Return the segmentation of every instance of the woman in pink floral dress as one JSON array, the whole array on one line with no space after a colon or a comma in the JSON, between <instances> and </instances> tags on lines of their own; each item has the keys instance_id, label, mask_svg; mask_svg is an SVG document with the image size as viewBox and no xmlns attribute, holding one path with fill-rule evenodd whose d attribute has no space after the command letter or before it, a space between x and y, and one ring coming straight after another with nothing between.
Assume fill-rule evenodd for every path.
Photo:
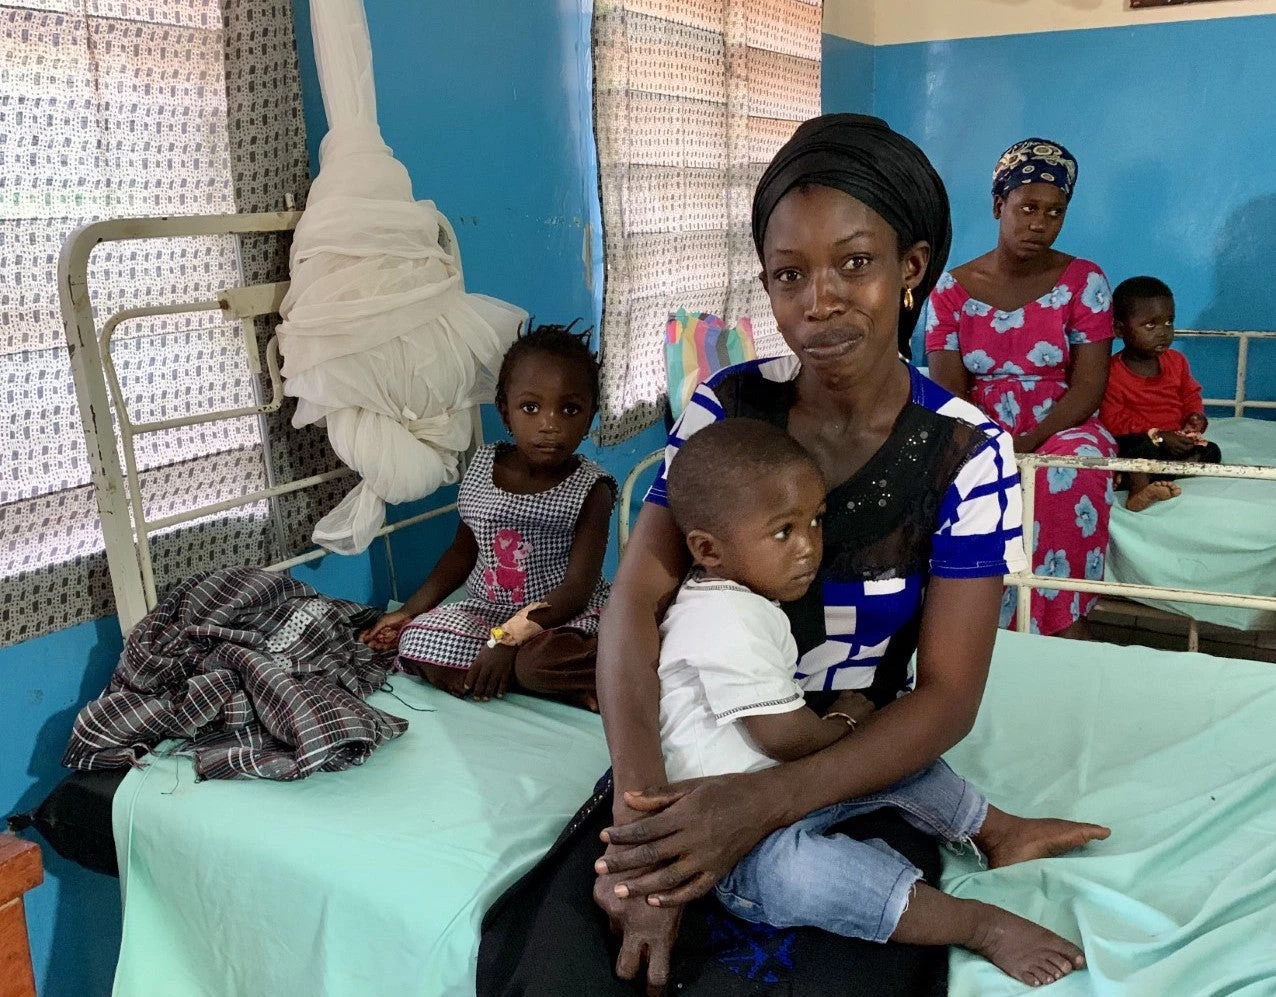
<instances>
[{"instance_id":1,"label":"woman in pink floral dress","mask_svg":"<svg viewBox=\"0 0 1276 997\"><path fill-rule=\"evenodd\" d=\"M1116 443L1095 415L1105 387L1113 328L1109 282L1097 265L1051 248L1061 229L1076 179L1076 160L1058 143L1035 138L1015 144L1002 157L993 175L993 216L1000 224L997 248L941 276L925 311L925 342L931 379L978 406L1014 437L1016 452L1099 457L1116 455ZM1054 468L1038 472L1031 551L1035 574L1095 579L1103 578L1112 490L1111 473ZM1084 619L1097 597L1052 590L1036 590L1032 597L1031 632L1072 637L1088 637ZM1015 589L1006 589L1000 624L1014 625Z\"/></svg>"}]
</instances>

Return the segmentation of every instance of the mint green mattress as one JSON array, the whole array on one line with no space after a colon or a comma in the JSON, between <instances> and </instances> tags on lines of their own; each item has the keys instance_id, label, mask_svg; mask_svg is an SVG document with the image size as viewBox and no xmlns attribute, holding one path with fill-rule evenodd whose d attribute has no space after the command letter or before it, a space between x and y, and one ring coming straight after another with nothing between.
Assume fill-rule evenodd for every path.
<instances>
[{"instance_id":1,"label":"mint green mattress","mask_svg":"<svg viewBox=\"0 0 1276 997\"><path fill-rule=\"evenodd\" d=\"M1124 492L1112 510L1106 579L1128 583L1266 596L1276 595L1276 481L1200 477L1178 480L1183 495L1134 514L1124 508ZM1276 421L1239 418L1212 419L1207 436L1220 446L1225 464L1276 466ZM1146 600L1148 605L1206 622L1244 630L1276 630L1276 613L1248 609Z\"/></svg>"},{"instance_id":2,"label":"mint green mattress","mask_svg":"<svg viewBox=\"0 0 1276 997\"><path fill-rule=\"evenodd\" d=\"M349 997L472 994L479 921L486 906L543 853L608 764L599 720L578 710L517 696L482 706L455 700L404 678L394 688L419 714L381 693L375 704L410 718L410 730L359 768L291 784L194 781L188 761L166 757L128 775L115 798L114 824L125 896L124 933L114 992L121 997ZM949 758L999 805L1026 815L1061 815L1110 823L1113 837L1075 856L984 872L960 856L946 859L945 887L957 895L992 901L1046 924L1083 945L1091 968L1051 987L1051 995L1276 994L1276 665L1001 633L977 728ZM951 994L986 997L1027 991L986 963L957 951L952 958Z\"/></svg>"}]
</instances>

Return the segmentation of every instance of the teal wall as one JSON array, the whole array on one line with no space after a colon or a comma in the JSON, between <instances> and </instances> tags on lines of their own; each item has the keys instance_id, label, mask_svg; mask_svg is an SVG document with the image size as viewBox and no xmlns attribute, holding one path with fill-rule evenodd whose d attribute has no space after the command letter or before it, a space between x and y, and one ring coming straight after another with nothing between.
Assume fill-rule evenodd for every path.
<instances>
[{"instance_id":1,"label":"teal wall","mask_svg":"<svg viewBox=\"0 0 1276 997\"><path fill-rule=\"evenodd\" d=\"M1266 290L1266 275L1276 254L1276 177L1269 166L1276 157L1276 16L1249 17L883 46L873 49L872 109L927 150L948 185L954 216L954 264L991 249L996 239L989 192L991 170L1000 152L1016 140L1038 134L1061 140L1080 160L1078 187L1058 247L1099 262L1114 283L1134 274L1150 273L1163 279L1175 290L1180 328L1276 329L1276 308ZM856 98L863 90L863 46L825 45L826 110L859 109ZM1235 345L1182 341L1207 394L1231 396L1235 384ZM1254 346L1247 393L1254 398L1276 399L1276 347Z\"/></svg>"},{"instance_id":2,"label":"teal wall","mask_svg":"<svg viewBox=\"0 0 1276 997\"><path fill-rule=\"evenodd\" d=\"M475 0L450 4L364 0L372 46L379 121L384 139L411 174L416 197L432 199L455 226L461 246L467 289L515 302L541 321L566 322L578 317L597 329L601 318L602 252L596 157L592 134L592 77L589 5L576 0L545 0L532 4L509 0ZM456 525L454 518L395 537L393 551L400 593L408 593L423 579ZM308 0L295 0L305 113L313 166L317 166L318 144L326 128L310 40ZM638 459L663 444L663 427L655 427L616 447L599 448L587 443L583 450L621 480ZM499 421L490 409L484 416L488 439L503 435ZM615 571L615 538L605 570Z\"/></svg>"},{"instance_id":3,"label":"teal wall","mask_svg":"<svg viewBox=\"0 0 1276 997\"><path fill-rule=\"evenodd\" d=\"M832 35L824 34L822 40L822 70L821 79L823 108L827 111L873 113L873 100L876 46Z\"/></svg>"}]
</instances>

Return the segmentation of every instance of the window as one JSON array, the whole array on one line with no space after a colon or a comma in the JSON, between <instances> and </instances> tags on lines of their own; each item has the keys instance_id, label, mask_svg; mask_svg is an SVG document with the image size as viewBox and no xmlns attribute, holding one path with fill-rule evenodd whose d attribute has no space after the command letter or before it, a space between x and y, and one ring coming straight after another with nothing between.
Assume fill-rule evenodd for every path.
<instances>
[{"instance_id":1,"label":"window","mask_svg":"<svg viewBox=\"0 0 1276 997\"><path fill-rule=\"evenodd\" d=\"M109 590L57 291L56 267L62 241L76 226L104 217L223 213L281 207L285 191L302 197L306 174L290 6L254 0L229 5L225 21L219 0L37 0L0 5L0 455L0 643L12 642L109 612ZM134 417L157 419L253 403L255 386L244 361L239 329L214 312L138 319L121 325L112 351ZM91 258L90 289L98 322L124 307L214 297L218 290L240 284L246 268L279 270L279 254L256 245L244 254L229 237L107 244ZM252 418L172 430L138 440L147 506L168 512L264 486L266 472L260 425ZM256 561L269 540L267 510L256 509L156 545L157 571L168 581L227 560ZM268 151L262 133L279 145Z\"/></svg>"},{"instance_id":2,"label":"window","mask_svg":"<svg viewBox=\"0 0 1276 997\"><path fill-rule=\"evenodd\" d=\"M804 0L596 0L594 17L595 123L600 166L604 232L605 284L601 345L604 368L602 438L613 443L647 426L662 414L665 385L663 338L667 316L678 308L715 313L732 322L743 315L752 319L760 356L783 352L764 291L756 278L759 269L750 232L752 191L766 165L800 122L820 113L821 2Z\"/></svg>"}]
</instances>

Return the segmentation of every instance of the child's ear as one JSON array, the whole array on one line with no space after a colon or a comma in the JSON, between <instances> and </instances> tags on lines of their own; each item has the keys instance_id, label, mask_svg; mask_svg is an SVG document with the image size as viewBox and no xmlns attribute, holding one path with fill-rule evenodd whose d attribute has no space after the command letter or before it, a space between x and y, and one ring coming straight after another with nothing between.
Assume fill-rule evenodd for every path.
<instances>
[{"instance_id":1,"label":"child's ear","mask_svg":"<svg viewBox=\"0 0 1276 997\"><path fill-rule=\"evenodd\" d=\"M496 407L503 424L507 430L510 430L510 422L508 414L508 404L507 399L503 396L498 396L495 401Z\"/></svg>"},{"instance_id":2,"label":"child's ear","mask_svg":"<svg viewBox=\"0 0 1276 997\"><path fill-rule=\"evenodd\" d=\"M686 543L695 563L710 569L715 568L721 564L721 555L720 546L716 538L705 530L692 530L687 534Z\"/></svg>"}]
</instances>

